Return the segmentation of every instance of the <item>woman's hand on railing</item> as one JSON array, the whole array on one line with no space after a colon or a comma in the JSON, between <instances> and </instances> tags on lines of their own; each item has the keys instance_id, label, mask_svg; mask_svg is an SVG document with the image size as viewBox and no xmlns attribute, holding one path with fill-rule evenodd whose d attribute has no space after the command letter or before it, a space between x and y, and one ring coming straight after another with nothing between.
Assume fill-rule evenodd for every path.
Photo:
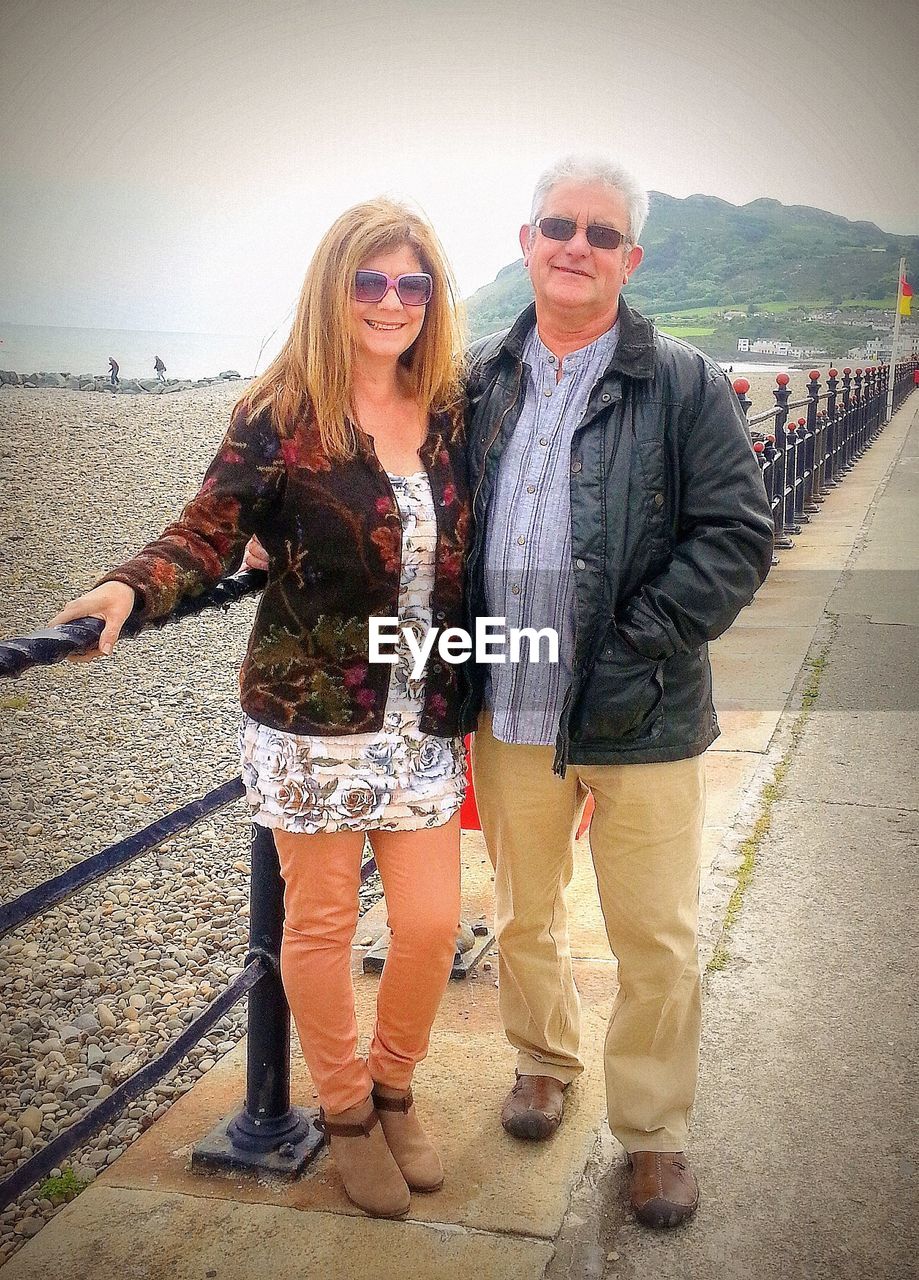
<instances>
[{"instance_id":1,"label":"woman's hand on railing","mask_svg":"<svg viewBox=\"0 0 919 1280\"><path fill-rule=\"evenodd\" d=\"M257 537L253 536L246 545L242 562L242 569L254 569L267 571L269 567L269 559L266 551Z\"/></svg>"},{"instance_id":2,"label":"woman's hand on railing","mask_svg":"<svg viewBox=\"0 0 919 1280\"><path fill-rule=\"evenodd\" d=\"M103 656L110 656L124 624L134 608L136 593L129 585L117 581L107 582L72 600L50 621L49 626L59 626L79 618L92 617L100 618L105 625L99 639L98 647L82 654L71 654L67 660L73 662L88 662Z\"/></svg>"}]
</instances>

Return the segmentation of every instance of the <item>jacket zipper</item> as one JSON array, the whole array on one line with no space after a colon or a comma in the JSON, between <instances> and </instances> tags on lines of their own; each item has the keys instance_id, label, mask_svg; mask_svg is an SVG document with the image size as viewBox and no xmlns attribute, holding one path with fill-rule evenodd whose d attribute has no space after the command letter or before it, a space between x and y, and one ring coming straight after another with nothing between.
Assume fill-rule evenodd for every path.
<instances>
[{"instance_id":1,"label":"jacket zipper","mask_svg":"<svg viewBox=\"0 0 919 1280\"><path fill-rule=\"evenodd\" d=\"M472 513L475 514L475 504L482 484L484 480L485 466L487 455L501 431L505 418L516 403L519 396L520 387L522 376L522 363L518 361L517 380L513 397L501 414L494 431L487 443L483 453L481 473L472 498Z\"/></svg>"},{"instance_id":2,"label":"jacket zipper","mask_svg":"<svg viewBox=\"0 0 919 1280\"><path fill-rule=\"evenodd\" d=\"M562 778L565 778L570 748L570 737L569 733L570 709L583 681L585 668L593 665L596 655L598 637L602 629L599 625L591 646L591 652L581 665L581 671L573 670L571 680L562 705L556 739L556 752L553 763L553 772ZM606 429L609 419L609 410L621 399L620 395L601 408L597 409L580 423L574 432L575 437L598 417L606 416L602 429L601 457L606 458ZM607 534L606 492L604 483L603 504L603 581L605 589ZM575 590L575 621L574 652L577 653L578 628L578 598Z\"/></svg>"}]
</instances>

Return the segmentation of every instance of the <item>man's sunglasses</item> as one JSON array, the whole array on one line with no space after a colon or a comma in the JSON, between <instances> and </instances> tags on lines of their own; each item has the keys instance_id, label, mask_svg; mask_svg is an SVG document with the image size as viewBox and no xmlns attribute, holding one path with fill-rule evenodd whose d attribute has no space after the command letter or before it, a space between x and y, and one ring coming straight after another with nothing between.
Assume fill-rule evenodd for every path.
<instances>
[{"instance_id":1,"label":"man's sunglasses","mask_svg":"<svg viewBox=\"0 0 919 1280\"><path fill-rule=\"evenodd\" d=\"M431 298L433 290L433 277L426 273L409 273L393 278L381 271L361 269L356 271L354 281L354 297L356 301L364 303L376 303L383 300L390 288L394 288L399 299L405 306L419 306L427 304Z\"/></svg>"},{"instance_id":2,"label":"man's sunglasses","mask_svg":"<svg viewBox=\"0 0 919 1280\"><path fill-rule=\"evenodd\" d=\"M541 217L534 224L543 235L552 240L566 242L574 237L578 225L575 220L559 217ZM593 248L612 250L618 248L627 237L617 229L599 224L589 224L586 228L586 239Z\"/></svg>"}]
</instances>

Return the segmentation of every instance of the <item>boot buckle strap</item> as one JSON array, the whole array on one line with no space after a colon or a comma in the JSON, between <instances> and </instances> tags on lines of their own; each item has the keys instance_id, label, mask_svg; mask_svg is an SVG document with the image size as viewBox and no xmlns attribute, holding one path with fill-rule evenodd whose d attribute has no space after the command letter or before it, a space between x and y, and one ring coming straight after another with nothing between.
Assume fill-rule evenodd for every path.
<instances>
[{"instance_id":1,"label":"boot buckle strap","mask_svg":"<svg viewBox=\"0 0 919 1280\"><path fill-rule=\"evenodd\" d=\"M410 1087L403 1097L395 1098L382 1096L375 1087L372 1095L376 1109L380 1111L408 1113L413 1104L413 1096Z\"/></svg>"},{"instance_id":2,"label":"boot buckle strap","mask_svg":"<svg viewBox=\"0 0 919 1280\"><path fill-rule=\"evenodd\" d=\"M364 1121L357 1123L343 1123L329 1120L321 1108L315 1126L325 1137L327 1141L331 1136L340 1137L369 1137L376 1125L380 1123L379 1117L375 1109Z\"/></svg>"}]
</instances>

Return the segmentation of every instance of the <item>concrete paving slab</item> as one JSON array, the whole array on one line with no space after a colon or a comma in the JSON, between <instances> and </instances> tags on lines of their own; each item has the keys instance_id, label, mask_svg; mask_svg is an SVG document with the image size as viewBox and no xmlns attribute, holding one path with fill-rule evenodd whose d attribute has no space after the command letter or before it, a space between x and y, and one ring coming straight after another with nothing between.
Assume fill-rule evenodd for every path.
<instances>
[{"instance_id":1,"label":"concrete paving slab","mask_svg":"<svg viewBox=\"0 0 919 1280\"><path fill-rule=\"evenodd\" d=\"M553 1249L546 1241L486 1234L446 1226L340 1217L334 1214L301 1213L274 1205L209 1200L178 1194L105 1187L92 1188L64 1211L3 1268L3 1280L195 1280L251 1280L255 1274L279 1280L451 1280L466 1274L488 1280L539 1280Z\"/></svg>"},{"instance_id":2,"label":"concrete paving slab","mask_svg":"<svg viewBox=\"0 0 919 1280\"><path fill-rule=\"evenodd\" d=\"M807 572L837 570L844 568L851 552L853 537L853 531L839 531L835 536L831 530L813 525L806 534L795 538L794 550L782 551L783 565L800 573Z\"/></svg>"},{"instance_id":3,"label":"concrete paving slab","mask_svg":"<svg viewBox=\"0 0 919 1280\"><path fill-rule=\"evenodd\" d=\"M894 808L919 808L919 783L916 765L916 726L919 713L919 682L914 678L905 683L896 674L919 671L919 628L849 621L832 648L829 663L822 676L820 696L812 718L813 730L798 751L802 766L785 784L790 794L817 801L833 801L843 805L858 803ZM867 767L868 761L883 759L883 766Z\"/></svg>"},{"instance_id":4,"label":"concrete paving slab","mask_svg":"<svg viewBox=\"0 0 919 1280\"><path fill-rule=\"evenodd\" d=\"M786 570L784 556L780 565L772 569L766 583L751 606L743 609L722 643L730 644L733 633L748 628L769 628L784 631L788 626L816 628L822 618L826 601L838 583L841 571L799 570L790 565Z\"/></svg>"},{"instance_id":5,"label":"concrete paving slab","mask_svg":"<svg viewBox=\"0 0 919 1280\"><path fill-rule=\"evenodd\" d=\"M702 852L701 863L703 886L707 876L711 871L713 864L723 848L730 829L726 826L710 826L706 824L703 830Z\"/></svg>"},{"instance_id":6,"label":"concrete paving slab","mask_svg":"<svg viewBox=\"0 0 919 1280\"><path fill-rule=\"evenodd\" d=\"M736 818L738 811L747 798L755 777L762 765L762 758L758 753L726 751L708 752L705 759L706 781L706 811L705 824L707 828L722 828L731 825Z\"/></svg>"},{"instance_id":7,"label":"concrete paving slab","mask_svg":"<svg viewBox=\"0 0 919 1280\"><path fill-rule=\"evenodd\" d=\"M513 1078L513 1054L493 1019L485 1028L473 1026L482 1016L456 1020L433 1036L430 1056L417 1072L415 1091L418 1108L440 1149L448 1176L443 1189L434 1195L413 1197L410 1219L551 1239L559 1229L573 1186L588 1157L605 1109L601 1049L606 1015L587 1006L584 1011L584 1037L590 1056L587 1069L568 1095L565 1124L550 1144L520 1144L503 1132L498 1121L500 1106ZM364 1217L345 1197L336 1171L326 1155L319 1156L297 1182L192 1173L188 1165L194 1141L240 1104L244 1080L244 1057L238 1046L102 1175L99 1186L174 1192L207 1200L271 1204L312 1213ZM292 1097L298 1102L310 1104L313 1089L301 1059L294 1057ZM601 1002L608 1005L613 973L608 965Z\"/></svg>"},{"instance_id":8,"label":"concrete paving slab","mask_svg":"<svg viewBox=\"0 0 919 1280\"><path fill-rule=\"evenodd\" d=\"M768 749L780 717L773 712L750 707L732 705L723 700L716 701L721 735L711 751L717 751L724 743L724 749L764 753Z\"/></svg>"},{"instance_id":9,"label":"concrete paving slab","mask_svg":"<svg viewBox=\"0 0 919 1280\"><path fill-rule=\"evenodd\" d=\"M773 626L750 625L730 631L711 646L715 703L722 732L716 745L721 751L766 752L813 639L814 628L810 626L786 627L779 638Z\"/></svg>"},{"instance_id":10,"label":"concrete paving slab","mask_svg":"<svg viewBox=\"0 0 919 1280\"><path fill-rule=\"evenodd\" d=\"M914 1273L919 1241L914 1140L917 1072L914 1006L917 955L912 904L919 890L914 853L919 827L916 813L892 813L889 823L872 807L805 804L791 800L780 805L738 928L732 933L728 968L708 978L700 1092L694 1115L692 1156L702 1189L702 1203L693 1223L668 1234L644 1231L628 1216L623 1204L624 1168L617 1162L599 1181L601 1261L593 1271L572 1269L565 1280L614 1280L784 1280L788 1277L832 1277L836 1280L903 1280ZM803 755L792 770L807 779Z\"/></svg>"},{"instance_id":11,"label":"concrete paving slab","mask_svg":"<svg viewBox=\"0 0 919 1280\"><path fill-rule=\"evenodd\" d=\"M562 1221L572 1186L587 1158L605 1109L601 1055L603 1034L615 988L615 968L605 939L587 843L580 841L573 895L573 921L577 922L576 977L582 996L587 1069L569 1095L565 1124L551 1145L519 1144L503 1132L498 1121L501 1103L513 1080L514 1053L504 1036L497 1007L495 955L484 957L477 977L450 983L434 1028L429 1056L417 1071L415 1089L419 1109L440 1147L448 1173L447 1185L435 1196L414 1198L412 1218L536 1236L552 1235ZM199 1197L279 1204L319 1213L359 1214L345 1197L332 1164L322 1156L306 1176L294 1184L192 1173L188 1168L192 1145L222 1117L238 1109L244 1090L244 1045L239 1045L103 1174L99 1184L141 1190L169 1190ZM464 911L469 918L491 917L492 873L479 836L463 840ZM354 951L354 976L358 1022L366 1040L372 1025L378 978L360 972L362 951ZM308 1072L295 1046L293 1057L292 1097L299 1105L315 1105L315 1095ZM382 902L363 918L358 933L372 934L386 919Z\"/></svg>"}]
</instances>

